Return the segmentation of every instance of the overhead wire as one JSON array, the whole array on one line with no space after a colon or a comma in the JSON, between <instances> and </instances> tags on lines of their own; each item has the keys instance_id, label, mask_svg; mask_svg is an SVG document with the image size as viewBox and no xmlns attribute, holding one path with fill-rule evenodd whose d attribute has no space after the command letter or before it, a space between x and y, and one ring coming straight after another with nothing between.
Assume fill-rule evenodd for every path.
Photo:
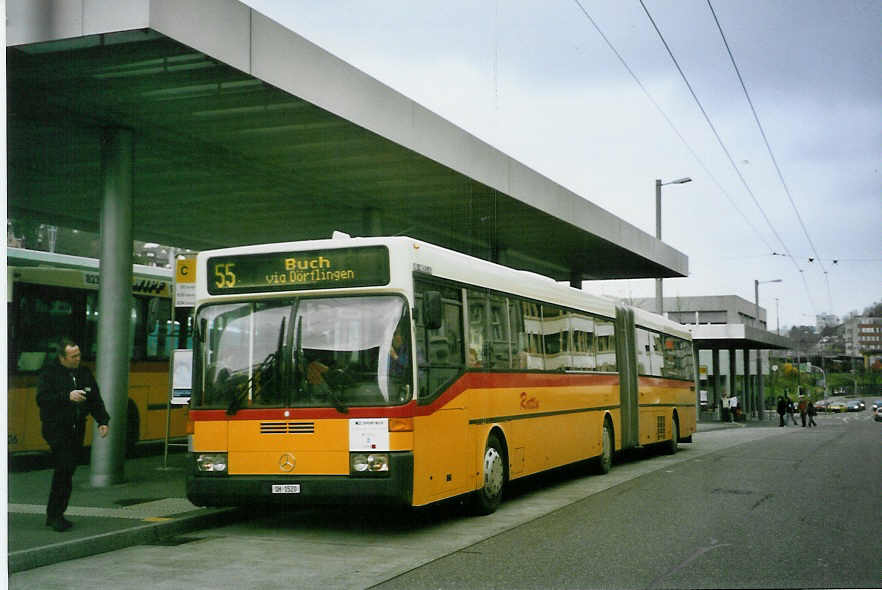
<instances>
[{"instance_id":1,"label":"overhead wire","mask_svg":"<svg viewBox=\"0 0 882 590\"><path fill-rule=\"evenodd\" d=\"M829 310L833 308L832 293L830 288L828 271L824 266L821 258L811 238L790 191L760 120L732 51L715 10L710 0L706 0L708 5L743 91L772 162L793 210L807 240L823 272L828 293Z\"/></svg>"},{"instance_id":2,"label":"overhead wire","mask_svg":"<svg viewBox=\"0 0 882 590\"><path fill-rule=\"evenodd\" d=\"M733 198L717 179L682 134L667 114L649 92L643 83L581 3L580 0L574 0L575 4L579 7L581 11L643 92L647 98L661 115L706 174L708 175L717 187L743 219L770 251L774 250L765 237L754 225L750 219L741 209Z\"/></svg>"},{"instance_id":3,"label":"overhead wire","mask_svg":"<svg viewBox=\"0 0 882 590\"><path fill-rule=\"evenodd\" d=\"M717 140L720 146L743 185L745 189L762 215L772 232L780 243L798 271L804 285L807 297L812 308L817 311L812 295L803 270L791 254L788 247L775 228L762 206L734 161L730 153L677 60L651 14L647 8L643 0L639 0L641 5L684 82Z\"/></svg>"}]
</instances>

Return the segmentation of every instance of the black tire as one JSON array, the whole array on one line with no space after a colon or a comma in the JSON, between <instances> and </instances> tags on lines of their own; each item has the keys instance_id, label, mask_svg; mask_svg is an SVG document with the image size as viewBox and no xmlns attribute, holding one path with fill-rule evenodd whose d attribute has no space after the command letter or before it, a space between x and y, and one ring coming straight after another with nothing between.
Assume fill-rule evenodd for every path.
<instances>
[{"instance_id":1,"label":"black tire","mask_svg":"<svg viewBox=\"0 0 882 590\"><path fill-rule=\"evenodd\" d=\"M672 455L676 453L678 449L679 441L679 423L675 415L672 419L671 427L672 433L671 439L665 444L665 450L666 454Z\"/></svg>"},{"instance_id":2,"label":"black tire","mask_svg":"<svg viewBox=\"0 0 882 590\"><path fill-rule=\"evenodd\" d=\"M127 413L126 436L125 441L126 457L134 457L135 451L136 444L139 440L140 436L140 419L137 406L133 400L128 398Z\"/></svg>"},{"instance_id":3,"label":"black tire","mask_svg":"<svg viewBox=\"0 0 882 590\"><path fill-rule=\"evenodd\" d=\"M601 453L594 463L594 471L599 474L606 474L611 470L614 451L614 441L612 428L608 420L605 419L601 435Z\"/></svg>"},{"instance_id":4,"label":"black tire","mask_svg":"<svg viewBox=\"0 0 882 590\"><path fill-rule=\"evenodd\" d=\"M483 484L474 494L474 501L473 506L475 514L486 515L495 512L501 502L503 491L506 481L506 460L504 448L495 433L488 437L483 460Z\"/></svg>"}]
</instances>

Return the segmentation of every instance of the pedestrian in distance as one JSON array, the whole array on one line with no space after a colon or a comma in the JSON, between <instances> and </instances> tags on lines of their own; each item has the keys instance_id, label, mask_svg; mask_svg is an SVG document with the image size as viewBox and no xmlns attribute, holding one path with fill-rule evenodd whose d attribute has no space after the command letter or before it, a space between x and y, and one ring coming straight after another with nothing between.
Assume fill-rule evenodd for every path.
<instances>
[{"instance_id":1,"label":"pedestrian in distance","mask_svg":"<svg viewBox=\"0 0 882 590\"><path fill-rule=\"evenodd\" d=\"M788 398L786 399L787 405L786 409L787 415L791 420L793 425L798 425L795 418L795 410L794 403Z\"/></svg>"},{"instance_id":2,"label":"pedestrian in distance","mask_svg":"<svg viewBox=\"0 0 882 590\"><path fill-rule=\"evenodd\" d=\"M61 338L56 346L55 355L43 368L39 377L37 389L37 401L40 411L43 437L50 446L54 471L46 511L46 525L59 532L67 531L73 524L64 517L71 496L73 476L82 453L87 415L91 414L97 423L99 435L103 438L108 434L110 417L107 412L96 381L88 368L81 366L81 353L77 344L69 338Z\"/></svg>"},{"instance_id":3,"label":"pedestrian in distance","mask_svg":"<svg viewBox=\"0 0 882 590\"><path fill-rule=\"evenodd\" d=\"M809 427L815 426L816 427L817 425L813 417L818 413L813 403L810 400L807 406L808 424Z\"/></svg>"},{"instance_id":4,"label":"pedestrian in distance","mask_svg":"<svg viewBox=\"0 0 882 590\"><path fill-rule=\"evenodd\" d=\"M785 421L784 417L786 412L786 403L784 397L779 395L777 402L777 412L779 416L779 427L785 427Z\"/></svg>"},{"instance_id":5,"label":"pedestrian in distance","mask_svg":"<svg viewBox=\"0 0 882 590\"><path fill-rule=\"evenodd\" d=\"M807 417L807 400L803 398L804 399L800 399L798 407L801 420L802 424L802 427L806 427Z\"/></svg>"}]
</instances>

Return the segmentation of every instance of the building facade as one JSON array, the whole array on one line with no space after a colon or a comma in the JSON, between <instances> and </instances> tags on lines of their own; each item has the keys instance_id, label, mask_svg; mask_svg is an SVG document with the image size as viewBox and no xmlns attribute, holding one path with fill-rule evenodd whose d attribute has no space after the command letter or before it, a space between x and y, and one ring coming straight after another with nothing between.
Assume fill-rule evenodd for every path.
<instances>
[{"instance_id":1,"label":"building facade","mask_svg":"<svg viewBox=\"0 0 882 590\"><path fill-rule=\"evenodd\" d=\"M844 334L845 351L848 356L860 356L877 355L882 353L882 318L862 316L858 316L851 319L845 323Z\"/></svg>"}]
</instances>

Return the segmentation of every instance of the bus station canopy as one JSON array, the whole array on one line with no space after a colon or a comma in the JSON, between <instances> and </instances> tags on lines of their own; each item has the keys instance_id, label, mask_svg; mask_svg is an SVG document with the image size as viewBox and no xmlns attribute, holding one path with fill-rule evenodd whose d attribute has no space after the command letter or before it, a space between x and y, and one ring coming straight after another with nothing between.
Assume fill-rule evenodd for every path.
<instances>
[{"instance_id":1,"label":"bus station canopy","mask_svg":"<svg viewBox=\"0 0 882 590\"><path fill-rule=\"evenodd\" d=\"M513 159L258 12L234 0L8 0L7 5L7 135L9 217L97 232L101 205L101 138L103 128L129 128L134 134L134 238L194 249L328 237L336 229L356 235L403 234L562 280L687 276L687 256Z\"/></svg>"},{"instance_id":2,"label":"bus station canopy","mask_svg":"<svg viewBox=\"0 0 882 590\"><path fill-rule=\"evenodd\" d=\"M770 332L760 328L743 324L710 324L706 325L693 325L689 326L696 347L703 350L787 350L792 348L792 344L789 338Z\"/></svg>"}]
</instances>

